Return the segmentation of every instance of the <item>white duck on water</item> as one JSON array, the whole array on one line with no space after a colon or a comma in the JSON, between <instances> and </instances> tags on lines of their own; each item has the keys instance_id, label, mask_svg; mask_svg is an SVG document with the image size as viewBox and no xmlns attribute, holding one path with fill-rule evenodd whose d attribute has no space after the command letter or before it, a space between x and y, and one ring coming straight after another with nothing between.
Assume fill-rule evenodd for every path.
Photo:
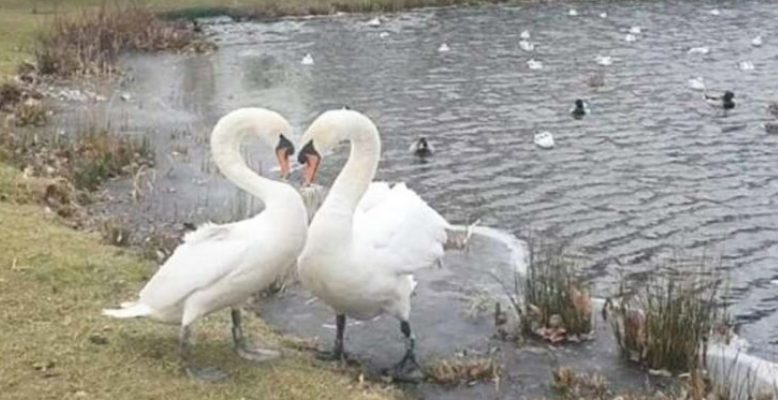
<instances>
[{"instance_id":1,"label":"white duck on water","mask_svg":"<svg viewBox=\"0 0 778 400\"><path fill-rule=\"evenodd\" d=\"M209 381L221 380L228 375L212 368L196 368L190 365L191 349L190 337L192 325L200 318L219 310L231 308L233 341L239 356L260 362L280 356L276 351L250 348L243 336L239 306L253 294L268 287L292 267L305 242L307 227L306 209L298 192L290 185L261 177L247 167L239 151L242 139L249 135L258 137L262 143L275 149L283 177L289 173L288 157L295 151L288 138L293 130L285 119L275 112L259 108L247 108L234 111L221 118L213 129L210 142L213 158L220 171L231 181L244 190L261 199L265 205L264 211L249 219L227 224L206 224L185 236L184 241L144 287L135 301L122 304L120 309L105 309L102 314L117 318L145 317L160 322L179 325L179 356L183 366L190 376Z\"/></svg>"},{"instance_id":2,"label":"white duck on water","mask_svg":"<svg viewBox=\"0 0 778 400\"><path fill-rule=\"evenodd\" d=\"M306 164L303 183L308 184L314 181L323 155L343 141L350 141L350 157L332 185L328 195L311 222L305 247L298 260L298 274L303 285L335 311L337 333L332 357L339 360L344 357L343 335L347 317L368 321L382 314L388 314L400 320L400 329L406 340L406 353L394 369L395 376L400 379L419 380L420 370L415 358L415 340L409 321L411 306L410 297L415 285L412 275L415 271L435 264L443 255L449 224L413 191L401 183L392 187L382 182L371 182L377 170L381 147L378 129L369 118L355 111L343 110L326 111L314 121L304 135L298 161Z\"/></svg>"}]
</instances>

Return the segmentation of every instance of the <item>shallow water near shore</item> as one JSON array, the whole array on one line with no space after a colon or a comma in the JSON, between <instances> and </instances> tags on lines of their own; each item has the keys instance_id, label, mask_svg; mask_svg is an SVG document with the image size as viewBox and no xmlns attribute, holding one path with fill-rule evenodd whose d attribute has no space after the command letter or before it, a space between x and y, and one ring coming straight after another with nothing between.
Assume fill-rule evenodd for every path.
<instances>
[{"instance_id":1,"label":"shallow water near shore","mask_svg":"<svg viewBox=\"0 0 778 400\"><path fill-rule=\"evenodd\" d=\"M141 180L139 203L131 199L132 180L110 182L106 193L114 199L98 206L100 212L127 218L141 236L152 228L178 229L182 222L229 221L259 208L220 177L207 160L207 136L218 117L240 106L263 106L282 112L300 133L321 111L347 105L374 118L382 133L383 153L377 179L406 182L452 223L468 223L480 217L483 224L524 236L531 228L581 251L590 261L587 271L600 298L612 294L617 281L649 273L659 260L680 249L690 256L706 254L722 258L719 270L728 280L729 310L758 355L771 359L778 338L777 287L771 282L778 279L778 222L776 164L778 137L767 135L762 127L768 101L778 101L778 9L771 1L681 2L592 2L434 9L387 15L380 27L367 26L368 15L283 20L272 23L213 23L206 28L221 50L207 56L131 55L124 60L126 75L107 103L62 105L60 129L73 130L90 119L107 120L122 132L150 136L157 152L157 168ZM417 328L423 355L446 353L488 337L493 330L487 319L475 324L455 317L460 309L439 310L440 295L452 300L460 291L433 285L436 280L468 281L472 275L444 277L448 270L422 273L413 320L430 322L430 315L448 315L443 327L430 323ZM317 302L305 309L306 293L294 290L262 308L278 326L328 339L324 307ZM380 364L395 360L402 343L394 322L386 319L349 328L353 347ZM700 75L711 90L734 90L738 107L725 118L709 108L687 82ZM407 152L411 142L422 135L434 144L437 153L423 164ZM447 263L466 271L493 262L501 253L484 250L479 259L455 257ZM329 184L347 156L343 150L325 160L321 182ZM567 112L578 97L589 100L593 114L574 121ZM532 142L534 132L549 130L557 142L554 150L539 150ZM250 151L254 166L272 176L273 155ZM537 46L532 53L518 47L521 31L528 30ZM623 40L630 26L641 26L636 43ZM436 331L449 331L445 323L456 324L456 338L434 335ZM600 66L594 61L598 55L613 57L613 66ZM604 87L591 87L587 81L598 74L604 78ZM689 47L709 46L709 54L688 54ZM751 38L761 34L766 38L763 47L751 47ZM542 60L544 69L529 70L527 60ZM740 71L739 61L753 62L754 71ZM299 63L307 52L316 60L312 66ZM577 8L578 17L567 16L570 7ZM436 51L444 41L451 51ZM507 364L529 362L520 356ZM603 331L596 343L611 338ZM370 346L378 339L387 346Z\"/></svg>"}]
</instances>

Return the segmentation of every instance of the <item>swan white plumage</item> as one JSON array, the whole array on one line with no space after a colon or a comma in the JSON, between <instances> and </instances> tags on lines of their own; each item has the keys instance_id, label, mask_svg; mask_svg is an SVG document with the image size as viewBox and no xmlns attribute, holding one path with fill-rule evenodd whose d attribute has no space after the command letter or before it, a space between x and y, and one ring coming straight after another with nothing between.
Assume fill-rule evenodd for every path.
<instances>
[{"instance_id":1,"label":"swan white plumage","mask_svg":"<svg viewBox=\"0 0 778 400\"><path fill-rule=\"evenodd\" d=\"M448 52L450 51L450 47L445 43L442 43L438 49L438 52Z\"/></svg>"},{"instance_id":2,"label":"swan white plumage","mask_svg":"<svg viewBox=\"0 0 778 400\"><path fill-rule=\"evenodd\" d=\"M576 16L578 15L578 11L575 9L571 9L568 11L568 15L571 16Z\"/></svg>"},{"instance_id":3,"label":"swan white plumage","mask_svg":"<svg viewBox=\"0 0 778 400\"><path fill-rule=\"evenodd\" d=\"M764 44L763 39L761 35L757 35L759 36L754 37L751 42L751 45L755 47L760 47Z\"/></svg>"},{"instance_id":4,"label":"swan white plumage","mask_svg":"<svg viewBox=\"0 0 778 400\"><path fill-rule=\"evenodd\" d=\"M260 361L277 357L279 353L269 350L249 349L242 334L239 306L253 294L266 289L292 267L304 244L307 231L307 215L302 199L293 186L259 176L246 165L240 153L241 140L250 135L258 137L263 144L274 147L284 178L289 172L288 156L295 150L288 138L292 129L283 117L272 111L259 108L244 108L232 112L220 119L213 129L210 142L213 158L220 171L240 188L261 199L265 205L264 211L249 219L221 225L209 223L186 235L183 242L140 292L138 300L122 304L120 309L103 309L103 315L119 318L145 317L162 323L180 324L179 357L190 376L206 380L219 380L227 377L225 373L212 369L197 369L188 365L191 351L190 328L196 320L211 313L228 307L232 308L233 337L238 354L245 358Z\"/></svg>"},{"instance_id":5,"label":"swan white plumage","mask_svg":"<svg viewBox=\"0 0 778 400\"><path fill-rule=\"evenodd\" d=\"M625 35L625 41L628 42L635 42L637 41L637 37L633 34L629 33Z\"/></svg>"},{"instance_id":6,"label":"swan white plumage","mask_svg":"<svg viewBox=\"0 0 778 400\"><path fill-rule=\"evenodd\" d=\"M639 26L631 26L628 31L629 33L634 34L641 34L642 32L642 28Z\"/></svg>"},{"instance_id":7,"label":"swan white plumage","mask_svg":"<svg viewBox=\"0 0 778 400\"><path fill-rule=\"evenodd\" d=\"M366 24L371 27L378 27L381 25L381 21L379 17L375 17L367 22Z\"/></svg>"},{"instance_id":8,"label":"swan white plumage","mask_svg":"<svg viewBox=\"0 0 778 400\"><path fill-rule=\"evenodd\" d=\"M326 198L311 222L305 247L298 260L298 274L303 285L335 311L337 332L333 356L337 358L343 357L343 334L346 316L363 320L371 319L382 314L388 314L400 320L401 330L406 339L406 354L395 367L396 377L403 379L418 379L419 368L414 355L415 340L409 324L410 297L415 285L412 275L415 271L435 264L443 255L449 224L413 191L401 183L392 187L382 182L371 182L376 172L380 154L380 139L378 130L370 119L358 112L344 109L325 112L314 121L304 135L298 160L306 165L303 182L310 184L315 178L322 155L346 139L351 143L350 155L344 167L335 180Z\"/></svg>"},{"instance_id":9,"label":"swan white plumage","mask_svg":"<svg viewBox=\"0 0 778 400\"><path fill-rule=\"evenodd\" d=\"M531 37L531 35L529 31L527 30L525 30L520 33L520 38L524 40L529 40Z\"/></svg>"},{"instance_id":10,"label":"swan white plumage","mask_svg":"<svg viewBox=\"0 0 778 400\"><path fill-rule=\"evenodd\" d=\"M314 64L314 60L311 54L309 53L302 58L301 63L303 65L312 65Z\"/></svg>"}]
</instances>

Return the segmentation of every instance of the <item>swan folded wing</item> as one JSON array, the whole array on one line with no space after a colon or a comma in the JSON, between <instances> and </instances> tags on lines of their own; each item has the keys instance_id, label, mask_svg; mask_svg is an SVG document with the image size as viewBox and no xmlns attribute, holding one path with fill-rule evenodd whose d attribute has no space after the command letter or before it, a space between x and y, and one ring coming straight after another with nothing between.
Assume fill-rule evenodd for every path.
<instances>
[{"instance_id":1,"label":"swan folded wing","mask_svg":"<svg viewBox=\"0 0 778 400\"><path fill-rule=\"evenodd\" d=\"M255 241L250 241L245 238L234 235L233 224L222 225L208 224L187 235L184 243L180 245L147 284L140 293L140 302L158 310L172 306L188 297L191 293L210 285L232 272L238 267L245 254L252 246L256 246Z\"/></svg>"},{"instance_id":2,"label":"swan folded wing","mask_svg":"<svg viewBox=\"0 0 778 400\"><path fill-rule=\"evenodd\" d=\"M366 212L389 197L392 190L388 182L372 182L365 193L360 200L357 206L357 212Z\"/></svg>"},{"instance_id":3,"label":"swan folded wing","mask_svg":"<svg viewBox=\"0 0 778 400\"><path fill-rule=\"evenodd\" d=\"M409 274L418 269L430 266L443 256L443 246L446 242L448 222L415 193L403 184L397 184L365 211L359 206L354 217L354 234L356 249L360 259L368 260L378 268L400 274Z\"/></svg>"}]
</instances>

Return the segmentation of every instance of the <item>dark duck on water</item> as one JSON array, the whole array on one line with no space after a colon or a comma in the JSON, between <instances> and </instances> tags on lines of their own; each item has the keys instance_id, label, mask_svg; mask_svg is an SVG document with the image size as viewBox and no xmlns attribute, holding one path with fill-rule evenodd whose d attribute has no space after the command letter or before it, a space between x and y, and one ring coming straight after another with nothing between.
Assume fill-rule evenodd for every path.
<instances>
[{"instance_id":1,"label":"dark duck on water","mask_svg":"<svg viewBox=\"0 0 778 400\"><path fill-rule=\"evenodd\" d=\"M706 93L704 97L707 103L712 107L726 111L731 110L735 108L735 104L734 100L735 94L731 91L725 91L722 96L713 96Z\"/></svg>"},{"instance_id":2,"label":"dark duck on water","mask_svg":"<svg viewBox=\"0 0 778 400\"><path fill-rule=\"evenodd\" d=\"M581 99L576 99L574 107L571 110L571 114L574 118L578 119L582 118L589 113L589 108L585 101Z\"/></svg>"},{"instance_id":3,"label":"dark duck on water","mask_svg":"<svg viewBox=\"0 0 778 400\"><path fill-rule=\"evenodd\" d=\"M433 149L425 137L421 137L411 145L410 149L409 149L411 153L418 157L425 158L431 156L433 153Z\"/></svg>"}]
</instances>

